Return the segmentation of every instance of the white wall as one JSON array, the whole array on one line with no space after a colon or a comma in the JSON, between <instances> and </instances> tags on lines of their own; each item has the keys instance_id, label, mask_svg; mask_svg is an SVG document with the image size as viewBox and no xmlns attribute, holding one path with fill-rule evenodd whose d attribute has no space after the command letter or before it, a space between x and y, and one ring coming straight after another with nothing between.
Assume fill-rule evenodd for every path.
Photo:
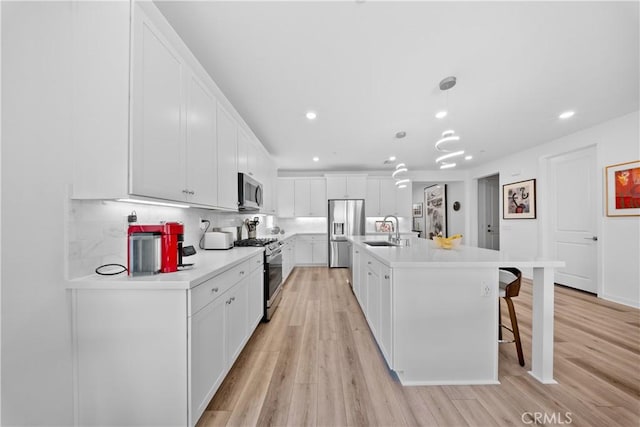
<instances>
[{"instance_id":1,"label":"white wall","mask_svg":"<svg viewBox=\"0 0 640 427\"><path fill-rule=\"evenodd\" d=\"M477 178L500 173L500 185L512 182L535 178L541 182L545 181L544 173L546 158L592 145L597 146L597 174L602 178L597 190L600 194L599 225L599 293L601 297L633 306L640 307L640 227L640 217L606 217L604 209L604 168L608 165L640 159L639 113L635 112L573 134L542 144L533 148L478 167L470 171L466 185L473 203L477 206ZM543 185L537 185L538 218L534 220L500 221L501 250L515 254L527 256L543 256L549 253L547 218L544 211L545 194ZM471 211L469 226L471 230L470 237L477 236L477 208Z\"/></svg>"},{"instance_id":2,"label":"white wall","mask_svg":"<svg viewBox=\"0 0 640 427\"><path fill-rule=\"evenodd\" d=\"M71 40L70 21L71 7L69 3L35 3L3 2L2 25L2 193L2 402L2 425L72 425L72 383L69 311L64 279L65 199L67 184L71 182L69 154L70 143L71 87L72 64L70 52Z\"/></svg>"}]
</instances>

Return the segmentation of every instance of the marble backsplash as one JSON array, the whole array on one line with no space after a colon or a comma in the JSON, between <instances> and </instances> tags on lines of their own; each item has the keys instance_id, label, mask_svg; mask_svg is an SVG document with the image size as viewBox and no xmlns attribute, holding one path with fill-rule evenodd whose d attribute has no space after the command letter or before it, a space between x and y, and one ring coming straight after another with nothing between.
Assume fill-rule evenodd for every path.
<instances>
[{"instance_id":1,"label":"marble backsplash","mask_svg":"<svg viewBox=\"0 0 640 427\"><path fill-rule=\"evenodd\" d=\"M180 208L96 200L70 200L67 218L68 278L72 279L82 277L93 273L96 267L109 263L127 264L127 240L128 216L133 210L137 213L138 224L157 224L163 221L179 221L185 225L184 244L195 246L197 251L202 231L199 226L201 218L211 221L211 227L221 228L225 231L236 231L236 226L241 225L244 219L259 216L261 222L258 227L258 234L267 234L274 225L274 217L257 214L239 214L235 212L222 212L193 208ZM245 228L242 237L247 237Z\"/></svg>"}]
</instances>

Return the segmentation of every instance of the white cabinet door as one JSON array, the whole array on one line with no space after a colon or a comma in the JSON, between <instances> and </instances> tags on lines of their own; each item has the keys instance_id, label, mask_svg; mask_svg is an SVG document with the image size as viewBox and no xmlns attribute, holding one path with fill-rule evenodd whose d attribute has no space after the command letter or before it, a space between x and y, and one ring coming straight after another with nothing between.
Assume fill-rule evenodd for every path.
<instances>
[{"instance_id":1,"label":"white cabinet door","mask_svg":"<svg viewBox=\"0 0 640 427\"><path fill-rule=\"evenodd\" d=\"M287 178L278 178L278 189L277 193L278 203L278 216L285 218L294 217L295 190L294 189L295 180Z\"/></svg>"},{"instance_id":2,"label":"white cabinet door","mask_svg":"<svg viewBox=\"0 0 640 427\"><path fill-rule=\"evenodd\" d=\"M380 179L380 216L391 215L397 215L396 195L397 191L397 187L396 187L393 179Z\"/></svg>"},{"instance_id":3,"label":"white cabinet door","mask_svg":"<svg viewBox=\"0 0 640 427\"><path fill-rule=\"evenodd\" d=\"M312 258L313 264L326 265L328 262L328 243L327 238L314 237L312 241Z\"/></svg>"},{"instance_id":4,"label":"white cabinet door","mask_svg":"<svg viewBox=\"0 0 640 427\"><path fill-rule=\"evenodd\" d=\"M249 329L248 333L250 333L260 321L264 314L264 269L262 265L258 268L254 269L246 280L248 281L249 315Z\"/></svg>"},{"instance_id":5,"label":"white cabinet door","mask_svg":"<svg viewBox=\"0 0 640 427\"><path fill-rule=\"evenodd\" d=\"M379 280L380 282L380 314L378 342L382 352L389 366L393 366L391 358L392 340L392 302L391 279L391 269L385 266L382 266Z\"/></svg>"},{"instance_id":6,"label":"white cabinet door","mask_svg":"<svg viewBox=\"0 0 640 427\"><path fill-rule=\"evenodd\" d=\"M184 66L180 57L176 54L162 35L144 16L140 16L134 23L133 86L132 113L131 194L174 200L186 200L187 189L185 184L184 121Z\"/></svg>"},{"instance_id":7,"label":"white cabinet door","mask_svg":"<svg viewBox=\"0 0 640 427\"><path fill-rule=\"evenodd\" d=\"M378 337L380 317L380 281L376 269L368 268L367 272L366 283L368 295L367 308L367 316L368 322L374 336L374 337Z\"/></svg>"},{"instance_id":8,"label":"white cabinet door","mask_svg":"<svg viewBox=\"0 0 640 427\"><path fill-rule=\"evenodd\" d=\"M289 239L285 244L283 251L283 283L287 279L293 269L295 262L295 239Z\"/></svg>"},{"instance_id":9,"label":"white cabinet door","mask_svg":"<svg viewBox=\"0 0 640 427\"><path fill-rule=\"evenodd\" d=\"M294 190L294 216L299 217L306 217L311 216L311 210L310 206L311 204L310 183L308 179L295 179Z\"/></svg>"},{"instance_id":10,"label":"white cabinet door","mask_svg":"<svg viewBox=\"0 0 640 427\"><path fill-rule=\"evenodd\" d=\"M327 199L365 199L367 191L367 181L365 175L342 175L338 176L326 176L327 194Z\"/></svg>"},{"instance_id":11,"label":"white cabinet door","mask_svg":"<svg viewBox=\"0 0 640 427\"><path fill-rule=\"evenodd\" d=\"M215 166L218 162L216 143L217 138L216 131L216 99L206 88L204 84L194 75L190 74L188 79L187 92L186 115L186 187L189 191L187 200L191 202L211 206L215 206L218 201L218 175Z\"/></svg>"},{"instance_id":12,"label":"white cabinet door","mask_svg":"<svg viewBox=\"0 0 640 427\"><path fill-rule=\"evenodd\" d=\"M328 213L327 199L326 194L326 182L324 178L315 178L309 180L310 205L309 206L310 216L322 217L326 217Z\"/></svg>"},{"instance_id":13,"label":"white cabinet door","mask_svg":"<svg viewBox=\"0 0 640 427\"><path fill-rule=\"evenodd\" d=\"M365 199L367 190L366 180L366 176L355 175L353 176L346 176L346 190L347 198L352 199Z\"/></svg>"},{"instance_id":14,"label":"white cabinet door","mask_svg":"<svg viewBox=\"0 0 640 427\"><path fill-rule=\"evenodd\" d=\"M241 172L247 174L249 173L248 164L248 154L250 142L249 143L249 138L244 130L240 127L238 130L238 138L237 145L238 143L237 154L237 160L238 172Z\"/></svg>"},{"instance_id":15,"label":"white cabinet door","mask_svg":"<svg viewBox=\"0 0 640 427\"><path fill-rule=\"evenodd\" d=\"M365 200L365 208L366 216L370 217L374 217L381 216L380 207L380 179L376 178L367 178L367 192Z\"/></svg>"},{"instance_id":16,"label":"white cabinet door","mask_svg":"<svg viewBox=\"0 0 640 427\"><path fill-rule=\"evenodd\" d=\"M328 199L343 199L348 198L346 184L346 176L326 176L326 191Z\"/></svg>"},{"instance_id":17,"label":"white cabinet door","mask_svg":"<svg viewBox=\"0 0 640 427\"><path fill-rule=\"evenodd\" d=\"M220 103L217 104L217 118L218 160L217 164L218 174L218 201L217 206L232 209L237 209L238 205L237 150L237 125L231 114L226 111Z\"/></svg>"},{"instance_id":18,"label":"white cabinet door","mask_svg":"<svg viewBox=\"0 0 640 427\"><path fill-rule=\"evenodd\" d=\"M353 245L352 248L352 264L351 268L352 280L353 291L359 303L361 303L360 293L361 285L361 278L360 274L361 264L361 257L360 250L357 246Z\"/></svg>"},{"instance_id":19,"label":"white cabinet door","mask_svg":"<svg viewBox=\"0 0 640 427\"><path fill-rule=\"evenodd\" d=\"M246 339L248 334L249 315L248 284L248 280L242 280L226 293L220 297L224 299L226 307L226 323L227 327L226 332L227 358L227 362L229 366L233 363L239 354Z\"/></svg>"},{"instance_id":20,"label":"white cabinet door","mask_svg":"<svg viewBox=\"0 0 640 427\"><path fill-rule=\"evenodd\" d=\"M191 419L188 425L194 425L204 411L224 377L226 370L225 325L225 314L226 304L224 298L217 298L191 317L190 322L191 329L189 335L191 342L191 373L190 377L191 385L190 389L191 401Z\"/></svg>"},{"instance_id":21,"label":"white cabinet door","mask_svg":"<svg viewBox=\"0 0 640 427\"><path fill-rule=\"evenodd\" d=\"M412 217L412 190L410 185L405 188L398 188L396 192L396 215L402 217Z\"/></svg>"},{"instance_id":22,"label":"white cabinet door","mask_svg":"<svg viewBox=\"0 0 640 427\"><path fill-rule=\"evenodd\" d=\"M295 247L295 259L296 265L309 265L313 263L312 243L310 239L306 237L297 237Z\"/></svg>"}]
</instances>

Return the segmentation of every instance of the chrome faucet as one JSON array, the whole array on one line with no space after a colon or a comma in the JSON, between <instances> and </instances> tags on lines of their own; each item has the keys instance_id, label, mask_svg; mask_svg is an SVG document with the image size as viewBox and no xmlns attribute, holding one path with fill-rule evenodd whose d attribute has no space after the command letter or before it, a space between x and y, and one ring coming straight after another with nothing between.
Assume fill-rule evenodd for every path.
<instances>
[{"instance_id":1,"label":"chrome faucet","mask_svg":"<svg viewBox=\"0 0 640 427\"><path fill-rule=\"evenodd\" d=\"M387 218L394 218L396 223L395 226L395 239L391 234L391 230L390 228L389 233L388 240L393 243L398 244L400 243L399 222L397 216L393 215L388 215L384 217L383 222L383 223L386 222Z\"/></svg>"}]
</instances>

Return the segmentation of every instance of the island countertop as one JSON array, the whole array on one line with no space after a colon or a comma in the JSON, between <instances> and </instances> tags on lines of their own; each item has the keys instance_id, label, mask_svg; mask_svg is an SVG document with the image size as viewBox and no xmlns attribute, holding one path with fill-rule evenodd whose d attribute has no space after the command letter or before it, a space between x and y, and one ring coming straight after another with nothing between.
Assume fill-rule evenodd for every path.
<instances>
[{"instance_id":1,"label":"island countertop","mask_svg":"<svg viewBox=\"0 0 640 427\"><path fill-rule=\"evenodd\" d=\"M353 244L361 247L374 257L387 266L394 268L449 268L472 267L491 267L512 266L520 268L547 267L562 267L566 264L562 261L556 261L542 258L517 256L506 252L461 245L452 249L443 249L435 247L431 240L415 238L409 239L409 246L402 245L398 246L370 246L365 244L366 241L386 241L388 236L366 235L364 236L352 236L348 238Z\"/></svg>"}]
</instances>

